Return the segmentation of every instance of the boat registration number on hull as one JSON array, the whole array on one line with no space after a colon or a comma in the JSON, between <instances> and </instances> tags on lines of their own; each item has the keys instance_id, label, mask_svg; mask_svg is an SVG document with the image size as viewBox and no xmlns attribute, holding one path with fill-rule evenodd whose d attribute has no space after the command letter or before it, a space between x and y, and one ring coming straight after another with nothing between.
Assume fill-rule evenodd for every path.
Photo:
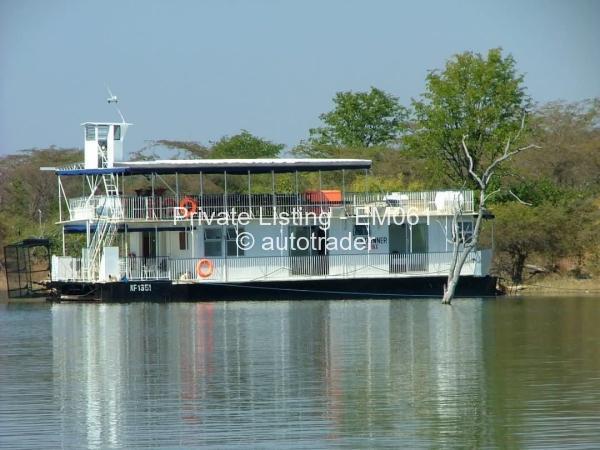
<instances>
[{"instance_id":1,"label":"boat registration number on hull","mask_svg":"<svg viewBox=\"0 0 600 450\"><path fill-rule=\"evenodd\" d=\"M130 284L130 292L151 292L152 290L152 285L147 283L143 283L141 284Z\"/></svg>"}]
</instances>

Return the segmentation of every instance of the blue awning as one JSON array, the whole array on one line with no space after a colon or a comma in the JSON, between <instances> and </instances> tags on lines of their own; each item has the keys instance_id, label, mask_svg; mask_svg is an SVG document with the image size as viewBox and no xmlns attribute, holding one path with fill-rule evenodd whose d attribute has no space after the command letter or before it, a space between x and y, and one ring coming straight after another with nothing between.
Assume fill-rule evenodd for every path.
<instances>
[{"instance_id":1,"label":"blue awning","mask_svg":"<svg viewBox=\"0 0 600 450\"><path fill-rule=\"evenodd\" d=\"M127 167L116 167L114 168L85 169L57 169L55 173L58 175L63 176L89 175L93 175L116 174L122 174L127 173Z\"/></svg>"},{"instance_id":2,"label":"blue awning","mask_svg":"<svg viewBox=\"0 0 600 450\"><path fill-rule=\"evenodd\" d=\"M132 228L128 226L124 225L120 225L116 231L121 233L125 231L125 227L127 227L127 233L148 232L152 232L156 231L160 232L171 231L185 231L189 230L189 227L178 226L176 227L140 227ZM68 224L64 226L64 230L66 234L79 234L86 233L86 224ZM96 224L90 226L90 231L93 233L96 229Z\"/></svg>"}]
</instances>

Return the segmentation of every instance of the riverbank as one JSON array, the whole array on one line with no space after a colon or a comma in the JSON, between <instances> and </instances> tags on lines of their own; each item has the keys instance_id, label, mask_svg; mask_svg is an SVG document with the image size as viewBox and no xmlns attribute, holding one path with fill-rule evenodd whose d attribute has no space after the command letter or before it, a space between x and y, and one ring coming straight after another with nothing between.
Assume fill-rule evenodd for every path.
<instances>
[{"instance_id":1,"label":"riverbank","mask_svg":"<svg viewBox=\"0 0 600 450\"><path fill-rule=\"evenodd\" d=\"M512 295L551 295L555 296L566 295L570 296L575 295L600 295L600 278L578 279L572 277L555 275L550 275L543 277L531 279L519 286L507 286L507 294Z\"/></svg>"}]
</instances>

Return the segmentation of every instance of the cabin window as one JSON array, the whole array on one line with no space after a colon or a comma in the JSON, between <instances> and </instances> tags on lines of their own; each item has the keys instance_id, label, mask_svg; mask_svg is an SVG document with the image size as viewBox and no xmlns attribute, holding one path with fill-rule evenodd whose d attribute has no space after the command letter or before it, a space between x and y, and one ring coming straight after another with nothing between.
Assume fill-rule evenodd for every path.
<instances>
[{"instance_id":1,"label":"cabin window","mask_svg":"<svg viewBox=\"0 0 600 450\"><path fill-rule=\"evenodd\" d=\"M206 228L204 231L204 255L208 257L222 257L222 232L221 228Z\"/></svg>"},{"instance_id":2,"label":"cabin window","mask_svg":"<svg viewBox=\"0 0 600 450\"><path fill-rule=\"evenodd\" d=\"M86 141L93 141L96 139L95 126L93 125L86 125L85 130Z\"/></svg>"},{"instance_id":3,"label":"cabin window","mask_svg":"<svg viewBox=\"0 0 600 450\"><path fill-rule=\"evenodd\" d=\"M187 245L187 233L184 231L180 231L179 234L179 249L182 250L187 250L188 246Z\"/></svg>"},{"instance_id":4,"label":"cabin window","mask_svg":"<svg viewBox=\"0 0 600 450\"><path fill-rule=\"evenodd\" d=\"M120 125L115 125L114 128L114 140L120 140L121 138L121 129Z\"/></svg>"},{"instance_id":5,"label":"cabin window","mask_svg":"<svg viewBox=\"0 0 600 450\"><path fill-rule=\"evenodd\" d=\"M226 242L227 256L244 256L244 250L238 246L237 239L238 234L244 232L244 227L238 227L236 231L236 227L228 227L227 229Z\"/></svg>"},{"instance_id":6,"label":"cabin window","mask_svg":"<svg viewBox=\"0 0 600 450\"><path fill-rule=\"evenodd\" d=\"M353 232L353 236L356 237L367 237L369 234L369 229L368 225L360 224L355 224L354 227Z\"/></svg>"},{"instance_id":7,"label":"cabin window","mask_svg":"<svg viewBox=\"0 0 600 450\"><path fill-rule=\"evenodd\" d=\"M473 222L469 221L462 221L458 223L459 241L461 243L467 243L471 242L473 235Z\"/></svg>"}]
</instances>

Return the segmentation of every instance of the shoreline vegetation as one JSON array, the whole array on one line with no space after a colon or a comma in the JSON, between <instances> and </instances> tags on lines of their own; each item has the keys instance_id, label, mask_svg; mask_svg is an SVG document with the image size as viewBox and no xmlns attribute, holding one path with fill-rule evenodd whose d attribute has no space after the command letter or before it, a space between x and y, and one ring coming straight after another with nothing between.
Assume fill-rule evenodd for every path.
<instances>
[{"instance_id":1,"label":"shoreline vegetation","mask_svg":"<svg viewBox=\"0 0 600 450\"><path fill-rule=\"evenodd\" d=\"M537 104L525 94L524 77L516 72L516 62L499 49L492 49L485 55L466 52L454 56L447 61L445 70L431 72L427 79L427 90L409 105L402 105L396 97L375 87L363 92L346 91L335 94L331 111L319 115L321 126L307 131L307 138L290 149L245 130L207 144L189 141L156 140L146 147L130 153L130 160L149 160L163 158L274 158L280 155L319 158L365 158L374 161L369 177L346 173L347 190L381 192L470 189L477 190L464 166L461 140L468 138L469 149L479 164L488 164L491 155L523 122L523 133L518 133L519 146L535 145L535 149L516 154L497 170L486 206L496 220L484 223L479 241L480 247L494 247L493 274L500 278L507 291L526 295L532 292L600 293L600 153L600 98L570 103L559 101ZM61 232L57 225L58 211L55 175L51 172L40 172L39 167L60 167L83 160L83 149L50 147L19 151L0 157L0 247L33 236L42 236L51 239L53 252L59 251ZM224 192L223 180L217 176L205 176L205 193ZM128 178L126 195L134 195L136 189L146 189L149 183L143 176ZM67 255L79 254L83 242L81 236L69 235L66 243ZM271 192L271 178L257 176L253 181L253 192ZM65 179L63 185L67 196L79 197L82 183ZM276 191L291 192L293 181L284 174L276 178ZM315 174L302 174L301 184L304 189L318 189L319 181ZM196 189L197 177L181 176L179 180L182 191ZM341 185L341 175L332 172L323 176L326 186ZM228 189L244 189L247 181L232 179ZM480 123L492 116L497 136ZM431 100L436 89L443 102ZM0 288L6 284L3 274ZM2 257L0 270L4 272Z\"/></svg>"}]
</instances>

